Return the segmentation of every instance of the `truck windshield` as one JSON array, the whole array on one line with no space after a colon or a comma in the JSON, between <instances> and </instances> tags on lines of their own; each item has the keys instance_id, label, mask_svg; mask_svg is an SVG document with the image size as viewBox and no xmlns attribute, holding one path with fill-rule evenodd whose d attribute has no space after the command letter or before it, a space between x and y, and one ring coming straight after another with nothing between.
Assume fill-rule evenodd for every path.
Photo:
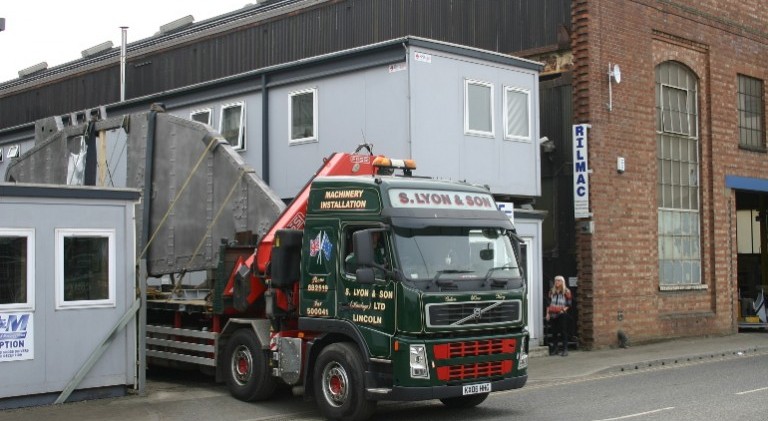
<instances>
[{"instance_id":1,"label":"truck windshield","mask_svg":"<svg viewBox=\"0 0 768 421\"><path fill-rule=\"evenodd\" d=\"M400 268L405 278L419 285L426 281L430 283L443 282L459 282L471 280L493 281L499 283L521 278L521 272L511 242L504 229L494 228L442 227L428 227L419 229L395 228L394 242Z\"/></svg>"}]
</instances>

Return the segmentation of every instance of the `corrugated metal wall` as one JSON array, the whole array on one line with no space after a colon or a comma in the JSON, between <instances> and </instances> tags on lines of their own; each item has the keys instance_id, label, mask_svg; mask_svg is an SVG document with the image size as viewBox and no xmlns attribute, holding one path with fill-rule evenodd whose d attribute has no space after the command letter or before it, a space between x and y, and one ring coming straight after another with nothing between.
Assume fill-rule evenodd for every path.
<instances>
[{"instance_id":1,"label":"corrugated metal wall","mask_svg":"<svg viewBox=\"0 0 768 421\"><path fill-rule=\"evenodd\" d=\"M129 56L126 72L126 98L130 99L264 67L410 35L424 37L506 53L557 45L557 29L562 26L570 28L570 0L331 0L315 7L262 22L143 56ZM119 69L116 64L108 67L47 83L41 83L23 91L5 96L0 89L0 129L34 121L41 118L117 102L119 98Z\"/></svg>"}]
</instances>

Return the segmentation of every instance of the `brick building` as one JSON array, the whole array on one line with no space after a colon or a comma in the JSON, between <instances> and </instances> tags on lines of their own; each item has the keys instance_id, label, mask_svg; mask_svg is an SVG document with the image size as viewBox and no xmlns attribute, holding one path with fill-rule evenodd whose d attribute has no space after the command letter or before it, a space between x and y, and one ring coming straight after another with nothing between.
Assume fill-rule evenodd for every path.
<instances>
[{"instance_id":1,"label":"brick building","mask_svg":"<svg viewBox=\"0 0 768 421\"><path fill-rule=\"evenodd\" d=\"M579 334L581 342L593 348L615 345L620 330L638 342L670 337L733 333L746 309L738 307L756 296L766 278L765 274L765 223L755 222L755 216L764 215L768 188L764 81L768 76L768 6L765 2L624 0L580 0L572 2L572 89L573 123L589 123L589 184L591 217L577 220L575 246L578 276ZM615 64L620 65L620 78L608 74ZM622 157L626 168L618 168Z\"/></svg>"}]
</instances>

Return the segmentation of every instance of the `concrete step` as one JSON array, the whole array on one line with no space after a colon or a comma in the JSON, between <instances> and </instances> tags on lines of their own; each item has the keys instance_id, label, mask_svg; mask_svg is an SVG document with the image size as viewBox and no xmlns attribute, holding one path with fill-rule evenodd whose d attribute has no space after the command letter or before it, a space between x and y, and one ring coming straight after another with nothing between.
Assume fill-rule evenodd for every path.
<instances>
[{"instance_id":1,"label":"concrete step","mask_svg":"<svg viewBox=\"0 0 768 421\"><path fill-rule=\"evenodd\" d=\"M529 347L529 358L542 357L548 356L549 354L549 350L547 346L533 346Z\"/></svg>"}]
</instances>

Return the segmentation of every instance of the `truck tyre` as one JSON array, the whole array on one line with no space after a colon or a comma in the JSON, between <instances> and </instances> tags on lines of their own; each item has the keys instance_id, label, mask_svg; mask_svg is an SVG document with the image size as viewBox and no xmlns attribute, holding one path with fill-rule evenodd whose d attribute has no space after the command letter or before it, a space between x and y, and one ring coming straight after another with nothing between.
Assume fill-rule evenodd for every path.
<instances>
[{"instance_id":1,"label":"truck tyre","mask_svg":"<svg viewBox=\"0 0 768 421\"><path fill-rule=\"evenodd\" d=\"M316 361L314 369L314 396L321 413L327 418L349 421L364 420L370 417L376 408L376 401L365 399L364 380L365 367L361 356L355 345L348 343L336 343L328 346L322 350Z\"/></svg>"},{"instance_id":2,"label":"truck tyre","mask_svg":"<svg viewBox=\"0 0 768 421\"><path fill-rule=\"evenodd\" d=\"M274 392L276 385L276 380L271 375L268 365L268 356L266 351L262 349L261 344L252 329L245 328L236 330L228 341L226 346L224 368L227 386L232 396L243 401L263 400L269 398Z\"/></svg>"},{"instance_id":3,"label":"truck tyre","mask_svg":"<svg viewBox=\"0 0 768 421\"><path fill-rule=\"evenodd\" d=\"M449 398L440 399L441 402L448 407L456 409L463 409L475 407L485 401L489 394L490 393L482 393L484 394L479 394Z\"/></svg>"}]
</instances>

